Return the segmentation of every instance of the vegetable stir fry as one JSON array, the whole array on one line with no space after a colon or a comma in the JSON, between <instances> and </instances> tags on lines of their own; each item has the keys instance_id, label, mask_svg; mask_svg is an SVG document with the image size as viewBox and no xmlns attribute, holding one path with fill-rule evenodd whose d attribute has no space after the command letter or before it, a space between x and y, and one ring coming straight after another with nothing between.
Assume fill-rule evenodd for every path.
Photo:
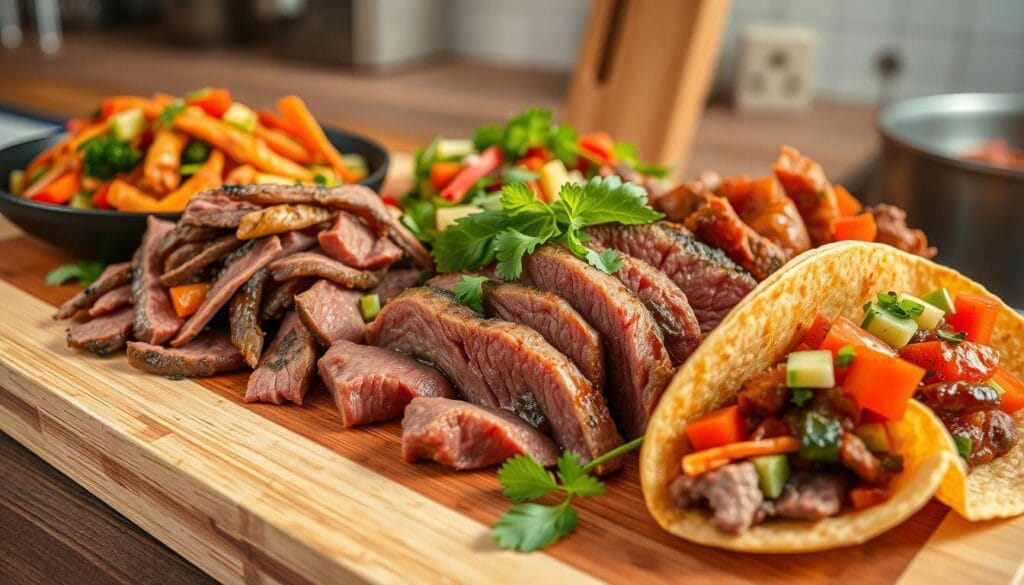
<instances>
[{"instance_id":1,"label":"vegetable stir fry","mask_svg":"<svg viewBox=\"0 0 1024 585\"><path fill-rule=\"evenodd\" d=\"M287 95L277 101L278 111L257 111L233 99L228 89L204 88L180 98L160 93L148 98L136 96L117 96L105 99L89 119L73 119L68 124L68 136L36 157L24 170L13 171L8 185L11 193L36 201L79 208L113 209L134 212L181 212L194 194L223 184L292 183L328 185L357 182L367 176L367 163L358 155L342 155L331 143L300 97Z\"/></svg>"}]
</instances>

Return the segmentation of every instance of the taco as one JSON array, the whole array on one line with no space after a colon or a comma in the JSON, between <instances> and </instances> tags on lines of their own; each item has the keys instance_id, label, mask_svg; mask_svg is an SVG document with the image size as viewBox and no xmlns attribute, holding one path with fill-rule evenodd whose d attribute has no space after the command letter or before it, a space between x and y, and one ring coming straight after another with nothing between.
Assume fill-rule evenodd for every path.
<instances>
[{"instance_id":1,"label":"taco","mask_svg":"<svg viewBox=\"0 0 1024 585\"><path fill-rule=\"evenodd\" d=\"M805 254L749 295L710 336L677 374L650 421L641 457L641 476L647 507L664 529L685 539L729 549L763 552L804 552L860 543L902 522L935 495L970 520L1024 514L1024 382L1024 320L981 286L950 269L885 246L843 242Z\"/></svg>"}]
</instances>

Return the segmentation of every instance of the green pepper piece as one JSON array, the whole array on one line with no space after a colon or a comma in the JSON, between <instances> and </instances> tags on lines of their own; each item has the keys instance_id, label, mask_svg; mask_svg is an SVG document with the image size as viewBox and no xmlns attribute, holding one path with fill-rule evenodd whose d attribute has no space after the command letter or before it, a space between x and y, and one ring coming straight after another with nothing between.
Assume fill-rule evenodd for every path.
<instances>
[{"instance_id":1,"label":"green pepper piece","mask_svg":"<svg viewBox=\"0 0 1024 585\"><path fill-rule=\"evenodd\" d=\"M838 462L839 449L844 432L841 425L835 420L821 415L815 412L808 412L804 419L801 430L801 438L800 456L806 460L827 463L833 463Z\"/></svg>"},{"instance_id":2,"label":"green pepper piece","mask_svg":"<svg viewBox=\"0 0 1024 585\"><path fill-rule=\"evenodd\" d=\"M766 498L773 499L779 497L790 474L787 456L783 454L754 457L750 459L757 471L759 478L759 487Z\"/></svg>"}]
</instances>

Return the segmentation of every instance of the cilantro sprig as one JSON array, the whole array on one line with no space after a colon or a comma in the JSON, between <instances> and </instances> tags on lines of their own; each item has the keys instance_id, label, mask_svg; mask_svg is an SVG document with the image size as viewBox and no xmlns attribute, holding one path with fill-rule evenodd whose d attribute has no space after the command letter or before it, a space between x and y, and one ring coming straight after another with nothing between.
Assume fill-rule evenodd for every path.
<instances>
[{"instance_id":1,"label":"cilantro sprig","mask_svg":"<svg viewBox=\"0 0 1024 585\"><path fill-rule=\"evenodd\" d=\"M454 285L454 294L457 301L479 312L483 312L483 302L482 304L483 292L482 287L489 279L484 276L464 275L461 280Z\"/></svg>"},{"instance_id":2,"label":"cilantro sprig","mask_svg":"<svg viewBox=\"0 0 1024 585\"><path fill-rule=\"evenodd\" d=\"M614 222L628 225L643 224L662 219L662 215L648 206L646 190L636 184L625 183L617 176L592 178L586 185L567 183L561 189L559 198L551 204L540 201L525 184L508 184L501 190L501 209L486 211L461 218L436 238L432 252L440 272L472 271L497 261L497 273L505 280L517 280L522 272L522 259L544 243L555 242L562 244L578 257L607 273L614 273L622 264L614 250L594 251L585 245L590 239L583 229L590 226Z\"/></svg>"},{"instance_id":3,"label":"cilantro sprig","mask_svg":"<svg viewBox=\"0 0 1024 585\"><path fill-rule=\"evenodd\" d=\"M499 518L490 535L500 548L529 552L545 548L574 532L579 524L578 514L572 504L573 497L591 497L603 495L606 490L604 483L590 474L597 467L637 448L643 443L642 436L607 452L583 466L575 453L566 451L557 459L557 474L549 471L528 456L518 455L506 461L498 471L498 479L504 489L502 495L519 503ZM554 505L539 504L535 501L551 494L564 495L562 501Z\"/></svg>"},{"instance_id":4,"label":"cilantro sprig","mask_svg":"<svg viewBox=\"0 0 1024 585\"><path fill-rule=\"evenodd\" d=\"M100 262L78 262L61 265L57 267L47 274L45 278L45 283L49 286L58 286L72 280L77 280L80 285L87 286L99 278L105 267L104 263Z\"/></svg>"}]
</instances>

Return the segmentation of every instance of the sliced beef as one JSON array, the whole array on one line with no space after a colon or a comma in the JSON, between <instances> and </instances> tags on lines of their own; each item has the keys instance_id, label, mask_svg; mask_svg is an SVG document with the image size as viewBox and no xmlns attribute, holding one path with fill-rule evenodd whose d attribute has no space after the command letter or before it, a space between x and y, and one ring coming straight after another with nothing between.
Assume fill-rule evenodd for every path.
<instances>
[{"instance_id":1,"label":"sliced beef","mask_svg":"<svg viewBox=\"0 0 1024 585\"><path fill-rule=\"evenodd\" d=\"M940 382L927 384L918 388L915 398L933 410L940 412L966 412L999 408L1000 394L992 387L987 384L958 381L952 382Z\"/></svg>"},{"instance_id":2,"label":"sliced beef","mask_svg":"<svg viewBox=\"0 0 1024 585\"><path fill-rule=\"evenodd\" d=\"M838 473L828 473L821 471L794 473L784 487L782 492L772 507L771 515L776 517L808 521L812 521L838 514L842 508L847 484L846 476Z\"/></svg>"},{"instance_id":3,"label":"sliced beef","mask_svg":"<svg viewBox=\"0 0 1024 585\"><path fill-rule=\"evenodd\" d=\"M202 252L206 246L206 242L191 242L181 244L166 256L163 266L163 273L170 272L184 264Z\"/></svg>"},{"instance_id":4,"label":"sliced beef","mask_svg":"<svg viewBox=\"0 0 1024 585\"><path fill-rule=\"evenodd\" d=\"M238 227L243 217L250 212L259 209L259 206L246 202L233 200L216 191L208 191L191 198L181 217L180 223L184 225L219 228L228 228L233 229Z\"/></svg>"},{"instance_id":5,"label":"sliced beef","mask_svg":"<svg viewBox=\"0 0 1024 585\"><path fill-rule=\"evenodd\" d=\"M744 461L727 465L694 477L683 474L673 482L669 488L675 502L682 508L690 508L708 506L712 511L711 525L725 534L738 535L743 533L756 523L763 501L763 495L759 487L759 477L755 467L751 462Z\"/></svg>"},{"instance_id":6,"label":"sliced beef","mask_svg":"<svg viewBox=\"0 0 1024 585\"><path fill-rule=\"evenodd\" d=\"M345 287L367 290L372 288L379 283L382 276L381 272L358 270L317 252L303 252L287 256L275 261L270 265L271 272L276 282L299 277L317 277L329 280Z\"/></svg>"},{"instance_id":7,"label":"sliced beef","mask_svg":"<svg viewBox=\"0 0 1024 585\"><path fill-rule=\"evenodd\" d=\"M313 278L295 278L281 282L265 293L263 304L260 311L260 321L276 320L282 317L286 311L293 306L295 296L309 288L317 280Z\"/></svg>"},{"instance_id":8,"label":"sliced beef","mask_svg":"<svg viewBox=\"0 0 1024 585\"><path fill-rule=\"evenodd\" d=\"M330 228L319 233L318 240L327 255L352 267L363 269L377 269L391 265L402 258L403 252L389 239L374 232L359 219L346 213L339 213Z\"/></svg>"},{"instance_id":9,"label":"sliced beef","mask_svg":"<svg viewBox=\"0 0 1024 585\"><path fill-rule=\"evenodd\" d=\"M552 293L517 284L505 283L485 284L483 303L486 316L524 324L539 332L548 342L572 361L595 388L600 389L605 386L605 368L602 339L596 330L564 299Z\"/></svg>"},{"instance_id":10,"label":"sliced beef","mask_svg":"<svg viewBox=\"0 0 1024 585\"><path fill-rule=\"evenodd\" d=\"M390 269L382 278L379 284L371 290L371 294L377 294L382 305L393 297L406 289L417 285L423 272L418 269L410 268L399 268L397 269Z\"/></svg>"},{"instance_id":11,"label":"sliced beef","mask_svg":"<svg viewBox=\"0 0 1024 585\"><path fill-rule=\"evenodd\" d=\"M846 468L852 471L863 481L869 484L876 485L884 484L889 478L884 471L880 459L869 450L861 438L852 433L848 432L843 435L839 452L839 460Z\"/></svg>"},{"instance_id":12,"label":"sliced beef","mask_svg":"<svg viewBox=\"0 0 1024 585\"><path fill-rule=\"evenodd\" d=\"M741 386L737 396L738 411L744 416L750 418L758 418L779 415L789 403L790 397L790 391L786 383L786 371L784 363L755 375L746 380Z\"/></svg>"},{"instance_id":13,"label":"sliced beef","mask_svg":"<svg viewBox=\"0 0 1024 585\"><path fill-rule=\"evenodd\" d=\"M196 226L179 223L173 227L175 228L166 234L159 244L158 252L161 258L165 258L180 246L189 243L206 242L224 233L217 228Z\"/></svg>"},{"instance_id":14,"label":"sliced beef","mask_svg":"<svg viewBox=\"0 0 1024 585\"><path fill-rule=\"evenodd\" d=\"M759 234L741 220L726 198L704 193L694 212L685 220L684 225L700 240L725 252L727 256L746 270L759 281L763 280L780 268L788 259L787 253L770 239Z\"/></svg>"},{"instance_id":15,"label":"sliced beef","mask_svg":"<svg viewBox=\"0 0 1024 585\"><path fill-rule=\"evenodd\" d=\"M292 231L279 235L283 251L278 256L282 258L294 254L308 250L316 245L316 237L300 231Z\"/></svg>"},{"instance_id":16,"label":"sliced beef","mask_svg":"<svg viewBox=\"0 0 1024 585\"><path fill-rule=\"evenodd\" d=\"M699 323L684 293L666 274L639 259L622 254L622 267L613 274L645 304L662 331L666 348L675 367L685 361L701 342L703 338Z\"/></svg>"},{"instance_id":17,"label":"sliced beef","mask_svg":"<svg viewBox=\"0 0 1024 585\"><path fill-rule=\"evenodd\" d=\"M953 412L940 412L939 416L953 437L962 436L970 440L971 446L968 462L971 467L986 463L1007 453L1016 445L1020 438L1013 417L999 409Z\"/></svg>"},{"instance_id":18,"label":"sliced beef","mask_svg":"<svg viewBox=\"0 0 1024 585\"><path fill-rule=\"evenodd\" d=\"M233 253L226 261L226 268L217 279L200 307L181 328L177 336L170 342L173 347L181 347L197 336L215 315L231 298L238 289L256 273L272 261L282 251L281 242L277 235L250 241Z\"/></svg>"},{"instance_id":19,"label":"sliced beef","mask_svg":"<svg viewBox=\"0 0 1024 585\"><path fill-rule=\"evenodd\" d=\"M648 420L674 373L670 358L657 325L645 305L616 278L598 270L561 247L547 245L524 258L523 282L562 296L591 324L604 340L608 384L605 389L605 396L620 428L628 438L643 434Z\"/></svg>"},{"instance_id":20,"label":"sliced beef","mask_svg":"<svg viewBox=\"0 0 1024 585\"><path fill-rule=\"evenodd\" d=\"M218 261L223 259L240 247L244 243L229 234L220 237L204 245L202 251L192 257L175 268L162 274L159 281L166 287L176 286L184 283L201 272L207 267Z\"/></svg>"},{"instance_id":21,"label":"sliced beef","mask_svg":"<svg viewBox=\"0 0 1024 585\"><path fill-rule=\"evenodd\" d=\"M67 331L67 343L70 348L83 349L99 355L105 355L122 349L132 333L133 321L133 311L131 307L123 307L115 311L86 322L72 324Z\"/></svg>"},{"instance_id":22,"label":"sliced beef","mask_svg":"<svg viewBox=\"0 0 1024 585\"><path fill-rule=\"evenodd\" d=\"M173 223L149 215L146 232L133 260L132 293L132 302L134 306L134 323L133 328L134 338L138 341L160 346L177 333L184 321L173 309L168 291L160 282L160 277L162 262L160 251L160 245L175 228Z\"/></svg>"},{"instance_id":23,"label":"sliced beef","mask_svg":"<svg viewBox=\"0 0 1024 585\"><path fill-rule=\"evenodd\" d=\"M910 228L906 222L907 213L898 207L886 204L880 204L866 210L873 214L877 228L876 241L927 258L933 258L937 253L937 248L928 245L927 237L922 230Z\"/></svg>"},{"instance_id":24,"label":"sliced beef","mask_svg":"<svg viewBox=\"0 0 1024 585\"><path fill-rule=\"evenodd\" d=\"M400 417L411 400L418 397L431 397L454 398L456 394L448 380L439 372L397 352L379 347L361 345L343 340L335 343L317 363L320 376L338 408L344 427L364 425Z\"/></svg>"},{"instance_id":25,"label":"sliced beef","mask_svg":"<svg viewBox=\"0 0 1024 585\"><path fill-rule=\"evenodd\" d=\"M409 289L389 301L367 329L367 340L374 345L396 349L433 364L449 376L465 398L477 404L511 410L529 422L539 424L542 414L548 421L558 443L587 461L619 445L621 441L601 394L583 376L571 361L548 343L539 333L523 325L497 320L486 320L470 309L456 302L450 293L438 289L422 287ZM619 462L613 462L599 471L609 471L619 466Z\"/></svg>"},{"instance_id":26,"label":"sliced beef","mask_svg":"<svg viewBox=\"0 0 1024 585\"><path fill-rule=\"evenodd\" d=\"M295 297L295 309L303 323L321 345L328 347L340 340L351 342L362 343L364 339L365 323L360 310L359 302L364 293L350 290L326 280L319 280L308 289Z\"/></svg>"},{"instance_id":27,"label":"sliced beef","mask_svg":"<svg viewBox=\"0 0 1024 585\"><path fill-rule=\"evenodd\" d=\"M406 408L402 424L402 454L406 461L432 460L459 470L479 469L499 464L518 454L527 455L545 467L554 466L558 455L557 449L550 439L519 418L505 410L480 406L456 400L423 397L413 399Z\"/></svg>"},{"instance_id":28,"label":"sliced beef","mask_svg":"<svg viewBox=\"0 0 1024 585\"><path fill-rule=\"evenodd\" d=\"M700 242L681 226L665 222L635 226L625 226L610 224L587 229L596 244L615 249L644 261L665 273L685 294L704 333L711 331L739 301L756 287L756 281L721 251Z\"/></svg>"},{"instance_id":29,"label":"sliced beef","mask_svg":"<svg viewBox=\"0 0 1024 585\"><path fill-rule=\"evenodd\" d=\"M318 206L299 204L294 205L282 204L251 211L243 216L236 232L238 239L245 240L304 229L325 222L330 221L337 212Z\"/></svg>"},{"instance_id":30,"label":"sliced beef","mask_svg":"<svg viewBox=\"0 0 1024 585\"><path fill-rule=\"evenodd\" d=\"M132 277L132 262L126 262L109 265L105 268L97 280L60 306L54 317L56 319L66 319L75 315L78 311L89 309L102 295L131 281Z\"/></svg>"},{"instance_id":31,"label":"sliced beef","mask_svg":"<svg viewBox=\"0 0 1024 585\"><path fill-rule=\"evenodd\" d=\"M232 344L226 331L209 331L191 341L183 347L171 348L140 342L128 342L127 352L129 363L134 368L148 372L173 378L196 377L204 377L240 369L245 366L244 358Z\"/></svg>"},{"instance_id":32,"label":"sliced beef","mask_svg":"<svg viewBox=\"0 0 1024 585\"><path fill-rule=\"evenodd\" d=\"M108 291L99 297L93 305L88 311L88 315L95 318L112 312L123 307L131 304L131 285L128 283Z\"/></svg>"},{"instance_id":33,"label":"sliced beef","mask_svg":"<svg viewBox=\"0 0 1024 585\"><path fill-rule=\"evenodd\" d=\"M313 378L317 357L318 345L299 319L295 311L291 311L285 317L274 339L260 360L259 365L249 377L245 397L245 402L266 402L280 404L287 400L297 404L301 404Z\"/></svg>"},{"instance_id":34,"label":"sliced beef","mask_svg":"<svg viewBox=\"0 0 1024 585\"><path fill-rule=\"evenodd\" d=\"M244 357L247 364L252 368L256 368L262 353L265 335L260 326L259 311L262 304L263 292L270 277L268 269L262 269L254 274L238 291L233 297L229 309L229 323L232 343Z\"/></svg>"}]
</instances>

